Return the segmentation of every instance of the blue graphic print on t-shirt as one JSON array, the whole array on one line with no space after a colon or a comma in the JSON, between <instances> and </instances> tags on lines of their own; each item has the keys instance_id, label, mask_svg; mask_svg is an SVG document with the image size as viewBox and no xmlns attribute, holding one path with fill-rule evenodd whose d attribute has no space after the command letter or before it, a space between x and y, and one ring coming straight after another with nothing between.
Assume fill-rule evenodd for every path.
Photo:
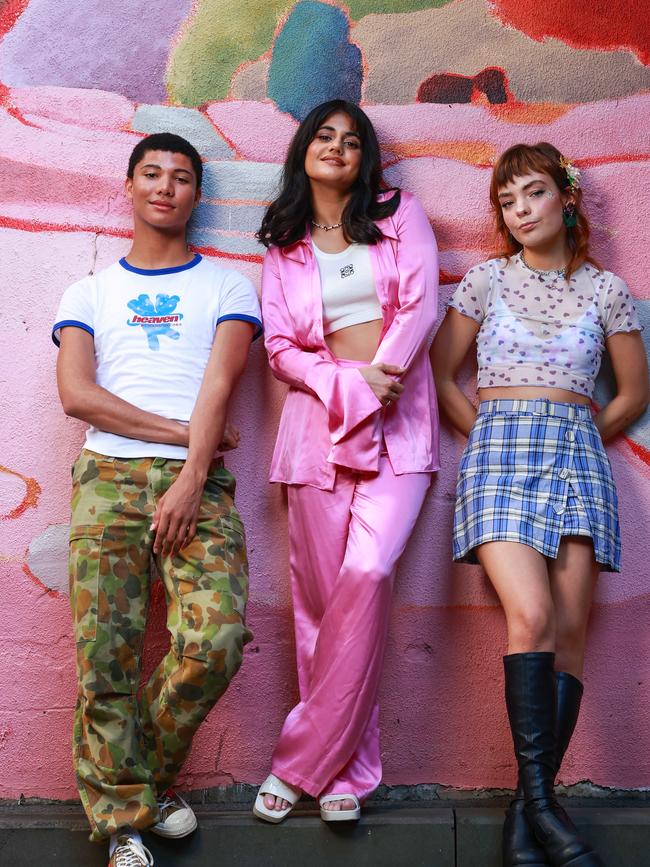
<instances>
[{"instance_id":1,"label":"blue graphic print on t-shirt","mask_svg":"<svg viewBox=\"0 0 650 867\"><path fill-rule=\"evenodd\" d=\"M143 294L128 302L127 306L134 311L133 317L126 322L130 326L141 326L144 330L147 337L148 345L151 350L158 351L160 347L158 336L165 336L177 341L181 333L170 326L174 324L178 326L183 318L183 314L174 312L180 299L177 295L158 294L154 305L148 295Z\"/></svg>"}]
</instances>

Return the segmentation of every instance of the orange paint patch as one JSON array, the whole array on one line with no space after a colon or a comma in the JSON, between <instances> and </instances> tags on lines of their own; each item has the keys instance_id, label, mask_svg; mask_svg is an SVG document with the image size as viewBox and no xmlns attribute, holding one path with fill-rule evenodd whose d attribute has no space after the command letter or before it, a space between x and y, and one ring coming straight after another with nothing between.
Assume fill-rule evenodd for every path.
<instances>
[{"instance_id":1,"label":"orange paint patch","mask_svg":"<svg viewBox=\"0 0 650 867\"><path fill-rule=\"evenodd\" d=\"M21 515L29 508L35 508L37 504L41 492L41 488L38 482L34 479L27 477L16 471L0 465L0 472L19 478L25 484L26 492L22 501L11 511L8 514L0 516L2 520L11 520L17 518Z\"/></svg>"},{"instance_id":2,"label":"orange paint patch","mask_svg":"<svg viewBox=\"0 0 650 867\"><path fill-rule=\"evenodd\" d=\"M491 165L496 158L497 152L494 146L486 142L480 141L464 141L432 142L407 141L383 147L385 151L394 154L396 160L390 160L388 164L392 164L400 159L423 157L436 157L457 160L475 166L484 166Z\"/></svg>"},{"instance_id":3,"label":"orange paint patch","mask_svg":"<svg viewBox=\"0 0 650 867\"><path fill-rule=\"evenodd\" d=\"M516 102L499 105L490 105L489 109L501 122L513 124L548 124L560 118L569 112L574 106L570 104L543 103L529 104Z\"/></svg>"},{"instance_id":4,"label":"orange paint patch","mask_svg":"<svg viewBox=\"0 0 650 867\"><path fill-rule=\"evenodd\" d=\"M576 159L574 162L581 167L591 167L608 164L615 163L638 162L650 160L650 152L638 152L640 153L622 154L612 154L595 157Z\"/></svg>"}]
</instances>

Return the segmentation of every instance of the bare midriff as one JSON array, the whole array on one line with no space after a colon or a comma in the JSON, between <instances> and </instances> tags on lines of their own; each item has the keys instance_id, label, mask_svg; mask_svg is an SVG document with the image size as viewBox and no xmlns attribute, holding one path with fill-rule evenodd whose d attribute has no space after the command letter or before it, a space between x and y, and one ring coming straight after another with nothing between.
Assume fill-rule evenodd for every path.
<instances>
[{"instance_id":1,"label":"bare midriff","mask_svg":"<svg viewBox=\"0 0 650 867\"><path fill-rule=\"evenodd\" d=\"M589 397L565 389L548 387L510 386L506 387L498 387L482 388L478 390L479 400L484 401L496 399L545 399L556 402L588 405L592 402Z\"/></svg>"},{"instance_id":2,"label":"bare midriff","mask_svg":"<svg viewBox=\"0 0 650 867\"><path fill-rule=\"evenodd\" d=\"M379 319L348 326L325 336L325 341L332 354L338 358L370 363L374 357L378 346L383 325L383 320Z\"/></svg>"}]
</instances>

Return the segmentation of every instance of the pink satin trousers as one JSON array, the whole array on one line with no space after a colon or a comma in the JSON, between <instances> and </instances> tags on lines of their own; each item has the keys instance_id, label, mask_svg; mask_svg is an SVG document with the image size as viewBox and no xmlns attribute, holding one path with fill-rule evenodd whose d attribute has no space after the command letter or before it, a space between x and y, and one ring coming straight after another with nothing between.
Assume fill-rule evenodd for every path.
<instances>
[{"instance_id":1,"label":"pink satin trousers","mask_svg":"<svg viewBox=\"0 0 650 867\"><path fill-rule=\"evenodd\" d=\"M290 564L294 610L300 702L286 718L273 756L272 771L279 778L315 797L332 793L351 793L363 800L379 785L382 773L379 739L377 693L383 663L396 565L412 532L431 479L431 473L394 474L388 456L383 454L377 475L361 475L338 467L333 491L325 491L304 485L288 485Z\"/></svg>"}]
</instances>

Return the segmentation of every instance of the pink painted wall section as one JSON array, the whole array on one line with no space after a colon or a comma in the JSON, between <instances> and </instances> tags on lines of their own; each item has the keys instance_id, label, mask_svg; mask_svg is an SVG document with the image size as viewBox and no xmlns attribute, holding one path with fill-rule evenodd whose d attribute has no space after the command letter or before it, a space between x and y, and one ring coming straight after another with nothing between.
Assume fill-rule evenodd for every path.
<instances>
[{"instance_id":1,"label":"pink painted wall section","mask_svg":"<svg viewBox=\"0 0 650 867\"><path fill-rule=\"evenodd\" d=\"M518 141L551 140L582 167L597 257L628 281L650 335L650 288L648 282L650 174L650 69L640 35L620 22L645 19L643 0L611 0L608 19L584 23L584 4L570 0L559 18L528 2L458 0L393 3L354 0L346 5L316 0L235 3L230 0L167 3L152 32L140 26L140 12L92 0L83 5L94 29L90 43L85 23L50 0L23 0L0 9L0 247L3 330L0 354L0 797L75 798L70 759L70 730L75 691L66 566L70 467L82 443L83 425L64 417L55 392L56 351L48 335L59 297L68 284L111 263L128 249L131 217L121 188L129 153L142 134L168 129L192 139L205 157L204 197L192 223L191 240L196 248L243 271L258 284L262 252L253 235L277 183L284 154L301 112L294 95L307 92L320 101L304 59L311 43L292 24L308 5L321 46L342 46L347 65L338 82L343 94L361 85L361 99L379 132L388 180L415 192L423 202L440 242L443 277L440 311L463 271L489 254L492 238L486 198L491 164L501 150ZM450 563L450 538L455 478L462 439L444 430L441 467L401 565L382 692L385 781L390 784L436 783L459 788L511 786L515 776L502 700L501 656L505 643L503 617L480 569ZM251 569L250 624L255 634L240 675L200 730L181 783L196 788L263 779L280 725L296 697L283 492L265 481L285 387L270 377L262 345L257 343L231 414L243 433L241 446L228 462L238 478L238 503L247 527ZM600 580L590 636L584 711L561 775L566 784L585 779L604 787L650 787L650 574L647 537L650 514L650 416L644 417L608 449L620 495L625 569ZM155 586L145 668L149 671L167 644L160 584ZM468 392L474 387L472 363L466 369ZM598 400L606 399L607 377L598 386ZM146 67L135 62L151 44Z\"/></svg>"}]
</instances>

